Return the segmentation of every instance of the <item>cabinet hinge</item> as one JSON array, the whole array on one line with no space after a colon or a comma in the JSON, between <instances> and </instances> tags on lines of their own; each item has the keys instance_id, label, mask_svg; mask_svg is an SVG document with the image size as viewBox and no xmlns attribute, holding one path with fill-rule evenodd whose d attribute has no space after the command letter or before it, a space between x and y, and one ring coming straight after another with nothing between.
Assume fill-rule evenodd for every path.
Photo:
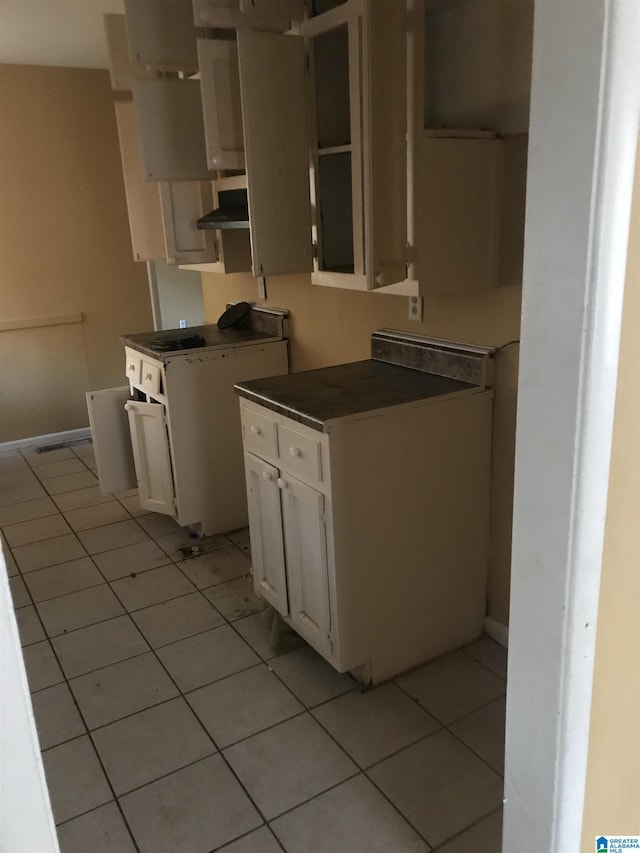
<instances>
[{"instance_id":1,"label":"cabinet hinge","mask_svg":"<svg viewBox=\"0 0 640 853\"><path fill-rule=\"evenodd\" d=\"M314 259L318 259L318 245L316 241L315 241L313 242L312 243L312 255Z\"/></svg>"}]
</instances>

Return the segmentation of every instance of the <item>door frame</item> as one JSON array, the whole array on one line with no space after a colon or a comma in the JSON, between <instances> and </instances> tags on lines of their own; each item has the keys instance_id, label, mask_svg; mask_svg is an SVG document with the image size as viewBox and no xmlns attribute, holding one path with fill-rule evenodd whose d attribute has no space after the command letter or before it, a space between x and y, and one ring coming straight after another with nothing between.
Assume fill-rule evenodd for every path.
<instances>
[{"instance_id":1,"label":"door frame","mask_svg":"<svg viewBox=\"0 0 640 853\"><path fill-rule=\"evenodd\" d=\"M640 5L633 0L537 0L535 14L531 114L526 217L523 302L516 451L507 709L503 853L579 851L581 846L598 607L630 213L638 129L640 81Z\"/></svg>"}]
</instances>

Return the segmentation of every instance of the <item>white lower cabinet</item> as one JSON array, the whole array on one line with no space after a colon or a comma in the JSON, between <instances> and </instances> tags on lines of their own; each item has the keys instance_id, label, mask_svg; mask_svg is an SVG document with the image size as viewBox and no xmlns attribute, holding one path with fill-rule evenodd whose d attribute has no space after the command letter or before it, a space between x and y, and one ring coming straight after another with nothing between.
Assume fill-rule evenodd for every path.
<instances>
[{"instance_id":1,"label":"white lower cabinet","mask_svg":"<svg viewBox=\"0 0 640 853\"><path fill-rule=\"evenodd\" d=\"M289 613L284 551L284 540L282 526L282 515L278 482L279 470L251 454L245 454L249 522L251 531L252 558L254 585L260 596L285 617Z\"/></svg>"},{"instance_id":2,"label":"white lower cabinet","mask_svg":"<svg viewBox=\"0 0 640 853\"><path fill-rule=\"evenodd\" d=\"M326 654L331 654L331 618L329 594L326 531L324 516L324 497L321 493L291 477L283 475L279 480L281 495L290 619L294 628L314 646Z\"/></svg>"},{"instance_id":3,"label":"white lower cabinet","mask_svg":"<svg viewBox=\"0 0 640 853\"><path fill-rule=\"evenodd\" d=\"M247 452L245 460L255 590L283 616L287 617L293 627L317 649L330 656L332 652L326 530L324 511L325 495Z\"/></svg>"},{"instance_id":4,"label":"white lower cabinet","mask_svg":"<svg viewBox=\"0 0 640 853\"><path fill-rule=\"evenodd\" d=\"M125 368L130 385L120 388L89 392L87 400L101 491L106 494L138 487L141 508L171 516L182 526L199 526L205 536L244 527L247 522L247 502L243 474L243 452L237 403L233 387L235 382L287 372L288 351L285 339L268 342L172 353L158 359L127 346ZM194 331L206 331L206 327L194 327Z\"/></svg>"},{"instance_id":5,"label":"white lower cabinet","mask_svg":"<svg viewBox=\"0 0 640 853\"><path fill-rule=\"evenodd\" d=\"M489 547L490 474L492 391L480 391L416 402L329 422L322 432L242 397L240 402L255 592L279 612L283 619L340 672L351 671L364 683L378 683L479 637L484 625Z\"/></svg>"},{"instance_id":6,"label":"white lower cabinet","mask_svg":"<svg viewBox=\"0 0 640 853\"><path fill-rule=\"evenodd\" d=\"M142 508L155 512L172 515L175 510L175 494L169 448L168 426L165 408L162 404L129 401L124 405L128 415L140 503Z\"/></svg>"}]
</instances>

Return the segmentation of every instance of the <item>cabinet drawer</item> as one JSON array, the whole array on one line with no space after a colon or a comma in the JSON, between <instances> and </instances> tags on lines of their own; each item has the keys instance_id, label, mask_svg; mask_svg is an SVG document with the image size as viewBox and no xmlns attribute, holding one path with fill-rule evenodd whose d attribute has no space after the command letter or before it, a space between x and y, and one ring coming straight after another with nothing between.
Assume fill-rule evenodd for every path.
<instances>
[{"instance_id":1,"label":"cabinet drawer","mask_svg":"<svg viewBox=\"0 0 640 853\"><path fill-rule=\"evenodd\" d=\"M160 390L161 372L159 365L143 360L142 362L141 381L140 383L143 390L150 394L154 395L158 394Z\"/></svg>"},{"instance_id":2,"label":"cabinet drawer","mask_svg":"<svg viewBox=\"0 0 640 853\"><path fill-rule=\"evenodd\" d=\"M246 448L252 450L259 456L278 457L278 446L276 424L274 420L257 412L243 408L242 413L244 440Z\"/></svg>"},{"instance_id":3,"label":"cabinet drawer","mask_svg":"<svg viewBox=\"0 0 640 853\"><path fill-rule=\"evenodd\" d=\"M130 350L126 350L126 377L131 385L139 385L141 380L142 358L134 352Z\"/></svg>"},{"instance_id":4,"label":"cabinet drawer","mask_svg":"<svg viewBox=\"0 0 640 853\"><path fill-rule=\"evenodd\" d=\"M281 467L292 473L297 473L306 478L321 482L322 478L321 457L321 446L320 442L293 430L279 423L278 428L278 435L280 451Z\"/></svg>"}]
</instances>

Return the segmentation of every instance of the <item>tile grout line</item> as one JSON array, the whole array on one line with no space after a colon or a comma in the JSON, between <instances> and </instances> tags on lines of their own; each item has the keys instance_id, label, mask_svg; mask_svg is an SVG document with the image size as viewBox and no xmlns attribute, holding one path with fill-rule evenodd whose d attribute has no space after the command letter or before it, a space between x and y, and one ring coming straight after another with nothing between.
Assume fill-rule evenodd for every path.
<instances>
[{"instance_id":1,"label":"tile grout line","mask_svg":"<svg viewBox=\"0 0 640 853\"><path fill-rule=\"evenodd\" d=\"M182 697L207 736L213 745L218 754L220 755L226 766L236 780L264 823L268 823L262 811L254 800L250 795L248 791L242 782L235 773L232 768L208 730L205 728L188 701L185 695L166 667L164 665L162 661L156 653L155 649L151 648L152 653L163 670L174 686L178 691L179 696ZM115 591L114 593L122 605L125 606ZM146 784L154 784L152 783L158 780L151 780L153 781ZM173 771L174 773L179 771Z\"/></svg>"},{"instance_id":2,"label":"tile grout line","mask_svg":"<svg viewBox=\"0 0 640 853\"><path fill-rule=\"evenodd\" d=\"M75 738L68 739L65 744L83 737L88 737L90 741L95 757L99 764L117 807L136 850L140 853L140 849L135 839L124 814L117 799L113 786L100 756L97 750L85 717L79 705L63 666L57 652L50 639L46 639L49 645L55 658L63 678L61 683L65 684L85 729L85 733ZM68 820L72 820L99 808L107 803L103 803L94 808L73 817ZM63 744L58 744L49 748L52 749ZM47 751L40 749L42 756ZM58 825L56 822L56 835ZM47 788L49 784L47 780Z\"/></svg>"},{"instance_id":3,"label":"tile grout line","mask_svg":"<svg viewBox=\"0 0 640 853\"><path fill-rule=\"evenodd\" d=\"M484 661L480 660L466 650L470 647L468 646L463 646L460 650L477 663L496 676L506 683L507 679L502 674L497 672L488 665ZM484 637L489 635L483 634Z\"/></svg>"},{"instance_id":4,"label":"tile grout line","mask_svg":"<svg viewBox=\"0 0 640 853\"><path fill-rule=\"evenodd\" d=\"M348 781L358 775L361 774L367 778L387 801L404 822L405 821L428 846L433 847L429 843L397 807L386 795L383 791L381 791L375 783L371 780L366 772L341 745L313 714L312 711L315 707L320 707L323 703L319 703L318 706L310 706L303 702L283 680L276 671L269 667L270 673L271 671L280 682L305 708L306 713L311 717L330 738L338 748L354 765L358 769L358 773L354 774L331 787L318 793L304 802L298 804L290 809L275 817L271 820L281 817L285 814L321 796L330 790ZM339 694L339 696L333 698L339 698L340 695L344 695L351 691L345 691L345 694ZM248 737L253 737L256 735L252 735ZM240 637L239 632L236 631Z\"/></svg>"},{"instance_id":5,"label":"tile grout line","mask_svg":"<svg viewBox=\"0 0 640 853\"><path fill-rule=\"evenodd\" d=\"M450 729L451 726L487 707L502 698L505 694L494 698L479 706L479 707L448 723L443 723L435 717L432 713L428 711L441 726L441 730L445 730L463 746L484 763L492 772L496 774L504 781L504 775L499 773L485 758L478 753L458 736L455 732ZM408 696L408 698L415 702L421 707L423 707L418 700L408 694L400 685L396 684L397 687Z\"/></svg>"},{"instance_id":6,"label":"tile grout line","mask_svg":"<svg viewBox=\"0 0 640 853\"><path fill-rule=\"evenodd\" d=\"M491 816L502 810L503 805L501 805L496 808L491 810L475 820L461 831L443 840L437 847L432 850L432 853L439 853L443 846L460 837L465 833Z\"/></svg>"},{"instance_id":7,"label":"tile grout line","mask_svg":"<svg viewBox=\"0 0 640 853\"><path fill-rule=\"evenodd\" d=\"M206 728L198 716L195 710L191 706L188 700L187 695L185 692L184 693L168 671L164 666L161 660L156 656L160 664L165 670L179 692L181 697L185 700L191 709L194 715L210 739L217 751L217 754L219 754L225 763L225 764L249 799L256 809L258 813L270 830L269 822L247 789L242 781L235 772L229 761L227 759L225 755L223 750L218 747L218 745L213 737ZM195 691L219 682L225 680L225 678L230 678L243 672L251 669L256 668L262 664L259 663L252 666L226 676L221 679L217 679L214 681L196 688L192 691L187 692L195 692ZM303 707L303 711L293 717L287 718L290 720L306 714L312 719L315 719L311 713L309 706L306 706L305 703L301 703ZM230 626L243 643L249 645L244 638L233 626L233 622L231 622L221 613L222 618L225 619L226 624ZM300 701L299 699L293 692L288 685L284 684L277 674L269 667L267 668L271 671L291 695L298 701ZM265 729L251 735L249 735L245 738L237 742L238 743L242 742L251 738L258 734L260 734L267 729ZM345 750L336 742L336 744L342 753L344 753L349 760L351 760ZM275 724L268 728L273 728L287 721L285 720ZM260 659L261 663L265 663L261 656L253 649L252 649ZM309 799L314 799L327 791L323 791ZM204 596L205 600L209 601L204 595L202 590L197 590ZM343 784L341 783L349 780L346 779L337 784ZM293 807L296 808L300 805L304 805L301 803ZM176 567L182 572L181 566ZM152 649L153 653L155 654L156 649ZM229 745L223 749L229 748L229 747L233 745ZM354 766L358 767L358 765L354 762ZM214 606L211 601L208 603ZM275 817L279 817L282 815L278 815ZM118 595L117 594L114 590L114 594ZM279 839L276 839L280 844ZM240 547L237 549L241 551ZM357 772L354 776L359 774ZM233 621L239 621L238 619ZM172 775L171 773L166 775ZM152 782L146 784L152 784ZM156 779L152 781L157 781ZM331 787L336 787L335 785ZM175 773L176 771L172 771ZM353 777L348 778L354 778Z\"/></svg>"},{"instance_id":8,"label":"tile grout line","mask_svg":"<svg viewBox=\"0 0 640 853\"><path fill-rule=\"evenodd\" d=\"M263 827L257 827L230 841L225 843L223 846L213 848L207 853L222 853L232 845L239 841L248 837L259 830ZM288 853L280 840L276 835L269 823L262 824L263 826L269 833L283 853Z\"/></svg>"},{"instance_id":9,"label":"tile grout line","mask_svg":"<svg viewBox=\"0 0 640 853\"><path fill-rule=\"evenodd\" d=\"M51 649L64 680L65 684L83 724L85 728L85 734L79 737L88 736L95 756L101 768L103 774L120 814L126 828L136 851L140 852L140 848L135 838L124 813L117 798L111 781L97 749L86 719L79 705L62 662L46 630L43 625L49 646ZM89 557L102 577L104 577L90 555ZM74 531L75 538L82 544ZM135 623L131 620L136 629ZM146 642L146 638L142 639Z\"/></svg>"},{"instance_id":10,"label":"tile grout line","mask_svg":"<svg viewBox=\"0 0 640 853\"><path fill-rule=\"evenodd\" d=\"M372 768L364 768L360 766L358 762L354 760L352 756L349 755L335 739L325 728L319 720L313 715L312 711L317 707L321 707L324 703L320 703L316 706L309 706L302 703L304 710L299 713L294 715L286 720L280 721L275 724L243 738L233 744L229 744L223 749L227 749L236 744L244 741L256 736L257 735L272 728L276 727L290 720L306 714L317 723L322 729L327 734L340 750L340 751L344 753L350 761L352 761L355 767L359 768L359 772L353 776L349 777L349 779L354 777L361 774L364 775L377 789L377 785L368 777L367 770ZM269 826L270 831L273 832L273 831L269 825L269 821L266 820L260 809L257 808L257 804L255 804L253 800L244 786L241 781L236 775L223 754L223 751L217 745L214 738L210 734L206 728L202 723L198 716L191 706L188 700L186 693L181 690L181 689L174 680L171 675L166 669L156 653L156 649L151 646L147 641L146 637L143 637L144 641L149 645L150 652L154 654L161 666L165 671L178 691L180 696L187 702L187 704L209 738L217 752L223 759L235 778L237 779L242 788L256 808L258 812L261 816L267 826ZM263 663L265 664L271 673L275 675L278 680L297 701L299 701L299 697L296 696L293 692L282 680L278 675L267 663L267 659L263 658L261 654L252 648L252 649L257 655L260 659L260 663L255 665L255 667L250 667L231 674L222 678L223 679L217 679L209 684L203 685L193 689L193 691L188 691L188 693L194 692L197 690L202 689L223 680L227 678L231 678L240 673L259 666ZM156 604L160 604L183 597L187 595L192 595L194 592L185 593L179 596L149 605L142 608L138 608L137 610L131 611L124 605L124 603L115 590L112 589L113 594L114 594L124 609L127 616L129 616L130 620L134 626L135 629L139 631L138 627L135 622L131 616L131 612L138 612L147 608L150 607L156 606ZM455 734L454 732L451 732L447 725L441 723L438 719L437 721L441 726L442 728L437 731L441 731L444 727L451 734L466 748L470 750L474 755L477 755L473 749L472 749L459 738ZM386 760L401 752L406 749L425 739L432 735L428 735L424 738L420 738L415 741L411 744L405 746L401 749L380 760L382 761ZM233 623L228 620L223 614L219 615L224 619L225 623L232 627L236 634L245 644L249 645L245 639L235 628L233 628ZM181 566L177 565L177 561L173 559L170 555L167 555L173 565L175 565L181 573L190 583L193 583L183 570ZM194 591L199 592L206 601L213 607L216 612L219 612L215 607L211 601L204 595L204 589L212 588L208 587L201 589L197 588L194 584ZM132 517L133 519L138 525L152 541L154 541L156 545L158 545L157 541L149 533L138 521L136 517ZM399 810L395 806L391 801L390 802L382 790L380 793L388 800L394 809L396 811L400 814L403 820L407 822L411 827L412 825ZM229 539L225 535L225 539L239 551L245 556L247 556L240 546L236 545L236 543ZM61 666L62 673L68 688L72 694L75 703L75 697L71 690L71 686L65 672ZM81 714L81 717L89 735L95 751L97 752L93 738L91 735L91 730L89 730L87 726L83 716ZM337 787L337 785L329 788L324 791L320 792L304 802L309 802L314 799L318 797L323 795L326 791L330 790L334 787ZM105 776L109 782L109 786L113 791L115 800L117 797L115 795L115 790L112 788L111 783L106 773L98 754L98 758L105 774ZM293 808L282 813L283 815L303 805L305 803L300 803L293 807ZM482 661L475 661L481 664L484 668L491 672L495 675L496 673L488 667L484 665ZM184 768L179 768L164 776L157 778L164 778ZM495 772L496 772L494 768L489 765L481 756L477 756ZM50 644L52 648L51 639L45 629L45 634L48 639ZM484 705L477 709L473 711L469 712L469 714L474 713L486 706ZM501 697L496 697L496 698L485 704L487 705L496 701ZM345 779L338 783L338 785L342 784L349 780ZM81 676L90 673L83 673L73 677L81 677ZM105 577L105 582L109 587L111 584L111 582L107 581ZM422 837L415 827L412 827L417 833L420 837ZM127 716L135 716L136 713L142 713L139 711ZM150 782L145 784L151 784L154 782L159 780L155 779ZM89 555L95 566L95 562L93 559L93 555ZM208 629L204 631L198 633L205 633L209 630L216 630L214 629ZM165 701L167 702L171 701L178 697L172 697L173 698ZM274 820L282 816L282 815L278 815L271 820ZM140 655L135 655L130 658L124 660L129 660ZM104 577L100 569L96 566L101 575ZM78 533L74 529L72 532L74 535ZM96 525L96 527L106 526L108 525ZM462 715L464 716L458 719L465 719L463 718L469 715ZM128 512L128 510L123 505L123 509ZM54 648L54 653L57 660L57 655ZM468 655L474 660L476 660L472 655ZM463 832L470 827L467 827L460 832ZM372 767L381 762L376 762ZM103 727L98 727L94 730L97 730ZM402 690L402 689L399 685L395 685L398 687ZM329 702L334 700L331 699L326 701ZM276 836L276 840L280 843L278 838ZM197 760L200 761L205 759L203 758ZM61 512L60 514L64 517L64 514ZM116 661L115 663L123 662L121 661ZM413 697L408 697L414 701ZM40 619L39 612L37 617ZM145 652L141 654L146 654L149 652ZM98 670L93 670L90 672L94 672ZM166 704L164 702L157 704ZM138 788L131 790L140 790ZM103 621L111 621L109 620L100 620ZM121 719L125 719L128 717L120 718ZM144 787L147 785L139 786L140 787ZM31 599L31 595L29 591L29 595ZM59 666L61 662L58 660ZM101 669L105 667L101 667L97 669ZM422 839L427 843L426 839ZM225 581L220 582L225 584ZM99 623L91 623L94 624L101 624ZM213 587L217 586L215 583ZM457 720L452 722L459 722ZM118 721L111 721L112 723ZM198 762L191 762L191 764ZM117 550L115 549L108 549L111 550ZM74 629L77 630L83 630L81 629ZM190 635L192 636L198 636L197 635ZM112 665L111 663L106 666ZM150 706L152 707L158 707L157 706ZM144 708L143 711L148 709ZM491 813L496 810L495 808ZM77 537L79 542L79 537L75 536ZM112 618L118 618L117 616ZM238 619L233 621L239 621ZM73 633L72 631L67 633ZM165 645L171 645L170 643ZM339 698L338 696L333 698ZM104 725L110 725L110 723ZM189 764L184 766L190 766ZM94 529L92 528L86 528L89 529ZM91 627L89 626L83 626L86 627ZM181 638L184 639L189 639L187 638ZM180 642L181 640L175 641ZM221 848L215 848L218 849L223 849ZM67 521L65 517L65 522ZM480 818L481 820L485 818ZM82 545L82 542L79 543ZM273 658L268 659L272 660ZM438 732L434 732L433 734ZM475 824L471 824L471 826Z\"/></svg>"}]
</instances>

